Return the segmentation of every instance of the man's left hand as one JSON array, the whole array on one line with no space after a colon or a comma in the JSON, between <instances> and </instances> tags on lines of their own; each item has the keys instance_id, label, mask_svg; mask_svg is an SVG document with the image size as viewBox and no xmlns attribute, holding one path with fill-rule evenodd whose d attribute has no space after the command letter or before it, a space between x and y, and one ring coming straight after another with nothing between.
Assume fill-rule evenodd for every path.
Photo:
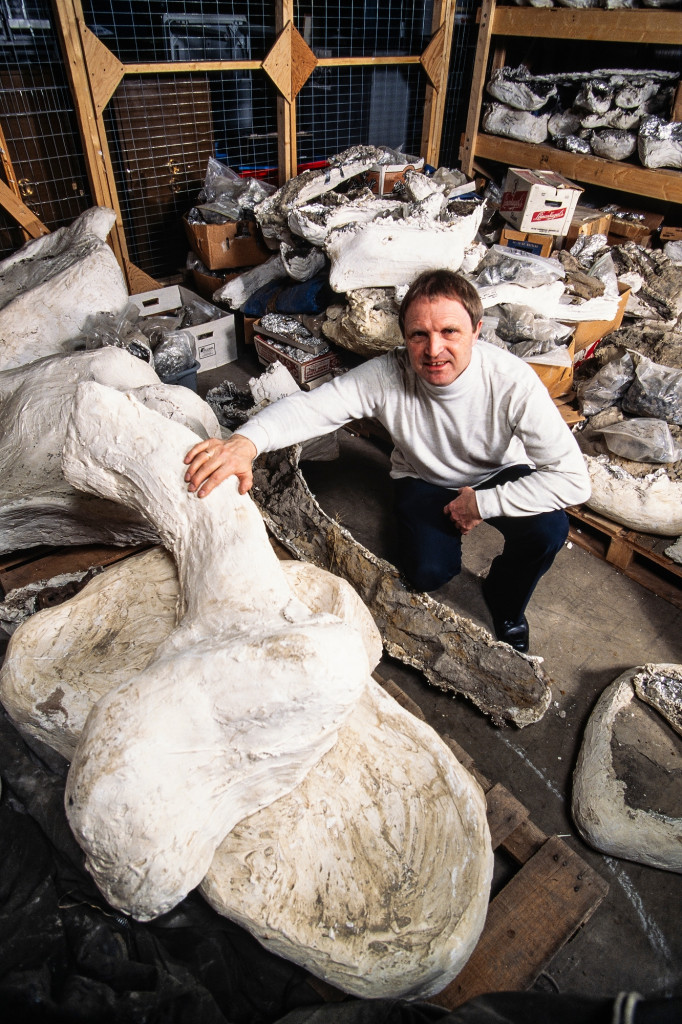
<instances>
[{"instance_id":1,"label":"man's left hand","mask_svg":"<svg viewBox=\"0 0 682 1024\"><path fill-rule=\"evenodd\" d=\"M463 536L467 534L483 521L480 515L477 503L476 493L472 487L464 487L459 490L458 497L445 506L444 511Z\"/></svg>"}]
</instances>

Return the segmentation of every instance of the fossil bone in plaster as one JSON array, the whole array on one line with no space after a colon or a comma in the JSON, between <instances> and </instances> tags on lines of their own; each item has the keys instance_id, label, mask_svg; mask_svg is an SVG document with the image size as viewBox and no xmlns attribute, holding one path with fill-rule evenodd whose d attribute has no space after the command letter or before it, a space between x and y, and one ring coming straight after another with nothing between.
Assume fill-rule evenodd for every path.
<instances>
[{"instance_id":1,"label":"fossil bone in plaster","mask_svg":"<svg viewBox=\"0 0 682 1024\"><path fill-rule=\"evenodd\" d=\"M81 381L93 380L119 390L138 389L138 399L162 409L166 416L179 418L203 437L220 436L220 427L210 408L189 389L162 384L148 364L117 347L108 346L100 349L47 357L0 373L0 469L3 485L0 501L0 551L11 551L42 544L68 544L103 543L126 544L157 540L156 531L138 514L116 503L75 490L63 477L60 458L76 388Z\"/></svg>"},{"instance_id":2,"label":"fossil bone in plaster","mask_svg":"<svg viewBox=\"0 0 682 1024\"><path fill-rule=\"evenodd\" d=\"M415 719L370 679L367 689L339 732L338 740L293 791L238 823L219 846L200 888L215 909L249 929L267 948L298 963L329 982L359 996L427 995L441 989L462 967L476 943L485 918L492 864L484 801L478 786L429 727ZM35 614L13 636L0 677L0 696L19 728L71 758L91 705L128 676L143 669L174 628L179 589L172 557L159 547L112 566L67 603ZM306 562L285 561L280 565L295 593L316 613L330 612L359 629L371 667L381 655L380 639L370 614L347 582Z\"/></svg>"},{"instance_id":3,"label":"fossil bone in plaster","mask_svg":"<svg viewBox=\"0 0 682 1024\"><path fill-rule=\"evenodd\" d=\"M613 466L605 456L584 456L591 483L591 495L586 504L595 511L631 529L659 535L675 537L682 533L682 482L671 480L664 470L659 470L648 477L638 478L632 476L620 467Z\"/></svg>"},{"instance_id":4,"label":"fossil bone in plaster","mask_svg":"<svg viewBox=\"0 0 682 1024\"><path fill-rule=\"evenodd\" d=\"M288 215L288 224L293 234L303 237L313 245L323 246L329 233L333 228L370 221L380 216L402 210L404 204L402 200L376 196L367 188L351 200L339 193L328 193L320 200L294 207Z\"/></svg>"},{"instance_id":5,"label":"fossil bone in plaster","mask_svg":"<svg viewBox=\"0 0 682 1024\"><path fill-rule=\"evenodd\" d=\"M86 854L88 868L111 903L144 920L169 910L204 877L218 844L238 821L291 790L335 741L338 730L368 683L368 660L359 634L334 617L314 615L294 596L265 533L264 523L250 498L238 494L234 477L201 501L186 490L183 457L197 438L189 429L146 409L131 397L90 382L78 388L64 450L63 471L71 484L132 506L149 518L174 556L181 582L183 615L176 629L159 647L147 668L101 699L90 714L68 775L66 801L68 819Z\"/></svg>"},{"instance_id":6,"label":"fossil bone in plaster","mask_svg":"<svg viewBox=\"0 0 682 1024\"><path fill-rule=\"evenodd\" d=\"M331 230L325 248L331 261L330 284L333 290L341 293L357 289L399 286L410 283L422 270L444 268L456 271L461 267L465 249L472 243L480 224L484 208L478 203L470 212L450 220L439 220L424 213L416 212L401 220L385 217L361 224ZM440 209L442 198L438 193L423 200L426 205L433 200L436 210Z\"/></svg>"},{"instance_id":7,"label":"fossil bone in plaster","mask_svg":"<svg viewBox=\"0 0 682 1024\"><path fill-rule=\"evenodd\" d=\"M617 718L636 706L642 673L662 673L677 681L677 719L680 714L680 683L682 679L682 665L658 664L625 671L602 694L588 721L573 779L572 813L578 828L589 843L604 853L672 871L682 872L682 818L633 806L627 801L627 788L614 769L612 738ZM669 744L664 743L664 757L675 759L674 750L669 752Z\"/></svg>"},{"instance_id":8,"label":"fossil bone in plaster","mask_svg":"<svg viewBox=\"0 0 682 1024\"><path fill-rule=\"evenodd\" d=\"M343 527L326 515L307 487L297 465L296 448L261 455L254 464L254 496L272 533L295 557L307 560L348 580L370 610L380 630L386 652L423 672L431 683L445 692L464 694L499 725L507 719L522 727L541 719L551 700L549 681L538 658L518 653L511 646L498 642L486 630L425 594L409 589L395 567L363 547Z\"/></svg>"},{"instance_id":9,"label":"fossil bone in plaster","mask_svg":"<svg viewBox=\"0 0 682 1024\"><path fill-rule=\"evenodd\" d=\"M123 275L112 250L105 242L117 215L105 207L96 207L86 211L71 225L28 242L0 264L0 370L22 365L44 356L65 350L67 342L81 334L89 317L100 312L119 313L128 303L128 293Z\"/></svg>"}]
</instances>

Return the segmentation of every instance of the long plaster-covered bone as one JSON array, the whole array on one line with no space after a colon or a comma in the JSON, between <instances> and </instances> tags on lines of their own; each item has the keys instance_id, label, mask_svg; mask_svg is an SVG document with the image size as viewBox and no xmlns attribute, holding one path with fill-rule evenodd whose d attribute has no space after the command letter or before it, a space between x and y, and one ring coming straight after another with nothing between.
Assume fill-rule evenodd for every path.
<instances>
[{"instance_id":1,"label":"long plaster-covered bone","mask_svg":"<svg viewBox=\"0 0 682 1024\"><path fill-rule=\"evenodd\" d=\"M0 475L3 482L0 500L0 553L43 544L68 544L103 543L126 544L157 540L156 532L140 515L117 503L76 490L62 477L61 454L76 388L81 381L93 380L119 390L138 389L138 398L148 404L163 406L164 415L178 418L204 437L220 436L219 424L209 407L187 388L163 385L148 364L119 348L110 346L100 349L46 357L27 365L0 372Z\"/></svg>"},{"instance_id":2,"label":"long plaster-covered bone","mask_svg":"<svg viewBox=\"0 0 682 1024\"><path fill-rule=\"evenodd\" d=\"M241 923L269 948L357 996L426 995L443 987L469 957L485 916L492 863L483 801L478 787L431 730L400 707L372 681L339 733L338 741L291 793L240 822L221 842L200 888L217 911ZM163 548L153 548L108 569L71 600L33 615L13 636L0 677L0 696L19 729L71 759L91 706L110 689L149 664L157 647L175 628L179 586L173 560ZM308 563L285 561L281 565L291 587L313 612L335 614L361 631L371 667L381 655L381 644L371 616L348 583Z\"/></svg>"},{"instance_id":3,"label":"long plaster-covered bone","mask_svg":"<svg viewBox=\"0 0 682 1024\"><path fill-rule=\"evenodd\" d=\"M238 821L291 790L334 743L339 729L368 683L368 660L359 635L331 616L315 616L293 595L266 536L264 524L250 498L238 494L234 477L203 501L186 491L182 459L197 437L186 428L144 408L133 398L91 382L78 388L64 450L63 471L71 484L136 508L151 520L177 563L182 592L182 619L145 669L99 701L89 717L69 772L66 796L67 816L86 854L89 869L110 901L144 920L169 909L203 879L218 844Z\"/></svg>"},{"instance_id":4,"label":"long plaster-covered bone","mask_svg":"<svg viewBox=\"0 0 682 1024\"><path fill-rule=\"evenodd\" d=\"M435 219L443 198L436 194L424 200L424 204L434 203L434 209L419 211L420 204L415 204L415 211L403 219L397 220L387 216L357 225L350 225L332 230L328 236L325 248L331 261L330 284L333 290L341 293L356 289L375 287L393 287L408 284L423 270L445 268L455 271L461 266L465 250L472 242L479 228L483 211L482 204L472 205L460 217L444 220Z\"/></svg>"},{"instance_id":5,"label":"long plaster-covered bone","mask_svg":"<svg viewBox=\"0 0 682 1024\"><path fill-rule=\"evenodd\" d=\"M0 263L0 370L22 365L43 356L63 351L67 341L81 334L89 317L100 312L119 313L128 303L128 293L123 275L112 250L105 241L116 219L114 211L100 206L85 212L71 225L29 242Z\"/></svg>"},{"instance_id":6,"label":"long plaster-covered bone","mask_svg":"<svg viewBox=\"0 0 682 1024\"><path fill-rule=\"evenodd\" d=\"M586 503L590 508L631 529L666 536L678 536L682 531L682 482L670 480L663 469L643 478L633 477L622 468L609 462L608 457L584 455L591 483L591 496Z\"/></svg>"},{"instance_id":7,"label":"long plaster-covered bone","mask_svg":"<svg viewBox=\"0 0 682 1024\"><path fill-rule=\"evenodd\" d=\"M604 853L677 872L682 872L682 818L631 805L627 798L627 787L614 770L613 733L618 717L637 705L638 686L642 686L641 675L662 673L677 683L676 716L679 721L682 690L682 665L663 664L628 670L616 679L602 694L588 722L574 775L572 809L574 820L589 843ZM679 772L679 758L664 743L666 759L677 763Z\"/></svg>"}]
</instances>

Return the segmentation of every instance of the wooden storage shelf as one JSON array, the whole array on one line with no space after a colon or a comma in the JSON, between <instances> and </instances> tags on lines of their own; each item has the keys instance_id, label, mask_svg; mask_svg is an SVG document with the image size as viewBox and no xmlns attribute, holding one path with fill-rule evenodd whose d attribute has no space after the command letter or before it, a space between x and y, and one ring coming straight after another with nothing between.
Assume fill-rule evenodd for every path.
<instances>
[{"instance_id":1,"label":"wooden storage shelf","mask_svg":"<svg viewBox=\"0 0 682 1024\"><path fill-rule=\"evenodd\" d=\"M476 139L476 156L514 166L553 170L562 174L570 179L651 198L682 204L682 172L669 169L650 169L640 166L593 156L575 154L557 149L549 145L524 143L507 138L479 132Z\"/></svg>"},{"instance_id":2,"label":"wooden storage shelf","mask_svg":"<svg viewBox=\"0 0 682 1024\"><path fill-rule=\"evenodd\" d=\"M501 43L494 55L493 66L498 68L504 65L503 37L551 38L622 43L680 45L682 38L682 12L654 10L592 10L557 8L528 8L496 6L496 0L483 0L481 11L468 121L460 152L461 168L469 177L473 176L477 159L487 159L508 165L554 170L576 181L674 203L682 203L682 172L670 169L651 169L640 166L562 151L549 145L524 143L506 137L489 135L479 130L481 111L484 100L491 40L499 36Z\"/></svg>"}]
</instances>

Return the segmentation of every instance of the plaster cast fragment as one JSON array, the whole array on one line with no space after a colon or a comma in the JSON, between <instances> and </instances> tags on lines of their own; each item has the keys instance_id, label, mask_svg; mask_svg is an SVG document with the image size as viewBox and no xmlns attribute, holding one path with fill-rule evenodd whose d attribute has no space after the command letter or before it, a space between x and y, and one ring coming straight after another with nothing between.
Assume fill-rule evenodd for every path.
<instances>
[{"instance_id":1,"label":"plaster cast fragment","mask_svg":"<svg viewBox=\"0 0 682 1024\"><path fill-rule=\"evenodd\" d=\"M633 530L673 537L679 536L682 531L682 482L672 481L663 469L641 478L634 477L620 467L613 466L605 456L584 456L591 483L591 495L586 504L595 511Z\"/></svg>"},{"instance_id":2,"label":"plaster cast fragment","mask_svg":"<svg viewBox=\"0 0 682 1024\"><path fill-rule=\"evenodd\" d=\"M44 356L68 350L68 342L81 334L89 318L98 313L121 313L129 300L124 278L115 256L106 239L116 219L114 211L101 207L96 207L86 211L70 225L28 242L0 263L0 370L20 366Z\"/></svg>"},{"instance_id":3,"label":"plaster cast fragment","mask_svg":"<svg viewBox=\"0 0 682 1024\"><path fill-rule=\"evenodd\" d=\"M271 257L263 263L242 273L215 291L213 297L215 302L219 302L234 310L241 309L253 293L272 280L279 278L286 278L287 274L282 257L278 254Z\"/></svg>"},{"instance_id":4,"label":"plaster cast fragment","mask_svg":"<svg viewBox=\"0 0 682 1024\"><path fill-rule=\"evenodd\" d=\"M77 387L81 381L95 381L119 390L135 389L137 399L162 412L165 417L184 423L202 437L220 436L220 427L209 406L188 388L162 384L148 364L115 346L48 357L0 373L0 471L4 483L0 497L0 551L11 551L44 544L74 545L92 543L130 544L157 541L156 531L140 515L118 503L78 491L63 478L60 460L68 421Z\"/></svg>"},{"instance_id":5,"label":"plaster cast fragment","mask_svg":"<svg viewBox=\"0 0 682 1024\"><path fill-rule=\"evenodd\" d=\"M641 669L630 669L617 678L603 693L589 719L574 774L572 809L574 820L587 842L606 854L673 871L682 872L682 817L634 806L628 798L628 787L614 770L613 735L621 715L637 713L637 692L634 681L636 676L662 674L675 680L678 686L682 677L682 665L648 665ZM660 734L660 729L649 742L654 750L657 743L659 750L657 760L662 772L680 764L679 751L672 732ZM639 729L650 734L657 726L642 719ZM676 713L679 719L680 709L678 688Z\"/></svg>"}]
</instances>

